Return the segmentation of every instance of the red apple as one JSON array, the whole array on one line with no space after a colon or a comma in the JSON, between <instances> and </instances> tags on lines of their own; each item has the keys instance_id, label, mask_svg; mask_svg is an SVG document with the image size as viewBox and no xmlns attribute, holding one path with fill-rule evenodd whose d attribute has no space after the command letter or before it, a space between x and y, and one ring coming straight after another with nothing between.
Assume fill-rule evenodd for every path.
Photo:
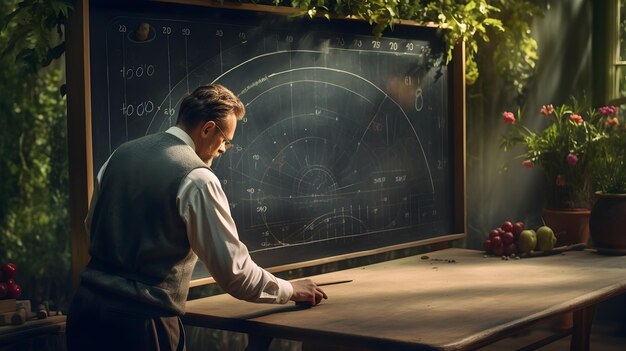
<instances>
[{"instance_id":1,"label":"red apple","mask_svg":"<svg viewBox=\"0 0 626 351\"><path fill-rule=\"evenodd\" d=\"M500 236L496 236L492 238L491 241L492 248L495 250L495 248L504 246L502 240Z\"/></svg>"},{"instance_id":2,"label":"red apple","mask_svg":"<svg viewBox=\"0 0 626 351\"><path fill-rule=\"evenodd\" d=\"M506 232L500 235L502 241L504 245L505 246L515 242L515 238L512 232Z\"/></svg>"},{"instance_id":3,"label":"red apple","mask_svg":"<svg viewBox=\"0 0 626 351\"><path fill-rule=\"evenodd\" d=\"M13 280L15 279L7 279L5 282L8 288L9 287L12 285L16 284L17 283Z\"/></svg>"},{"instance_id":4,"label":"red apple","mask_svg":"<svg viewBox=\"0 0 626 351\"><path fill-rule=\"evenodd\" d=\"M0 282L0 299L1 299L5 298L8 292L8 287L6 283L2 282Z\"/></svg>"},{"instance_id":5,"label":"red apple","mask_svg":"<svg viewBox=\"0 0 626 351\"><path fill-rule=\"evenodd\" d=\"M504 254L504 247L502 246L498 246L500 247L494 247L493 250L493 254L496 256L503 256Z\"/></svg>"},{"instance_id":6,"label":"red apple","mask_svg":"<svg viewBox=\"0 0 626 351\"><path fill-rule=\"evenodd\" d=\"M504 254L507 256L513 255L516 251L516 245L513 243L507 244L509 245L504 246Z\"/></svg>"},{"instance_id":7,"label":"red apple","mask_svg":"<svg viewBox=\"0 0 626 351\"><path fill-rule=\"evenodd\" d=\"M525 229L525 225L524 222L519 221L514 224L513 223L513 228L512 232L515 237L515 239L517 239L522 231Z\"/></svg>"},{"instance_id":8,"label":"red apple","mask_svg":"<svg viewBox=\"0 0 626 351\"><path fill-rule=\"evenodd\" d=\"M489 254L492 252L492 248L491 241L490 239L485 239L483 243L483 248L486 253Z\"/></svg>"},{"instance_id":9,"label":"red apple","mask_svg":"<svg viewBox=\"0 0 626 351\"><path fill-rule=\"evenodd\" d=\"M504 221L500 228L505 232L511 232L513 228L513 226L512 222L508 221Z\"/></svg>"},{"instance_id":10,"label":"red apple","mask_svg":"<svg viewBox=\"0 0 626 351\"><path fill-rule=\"evenodd\" d=\"M18 299L21 295L21 288L19 284L15 283L14 284L9 286L8 289L7 296L12 299Z\"/></svg>"},{"instance_id":11,"label":"red apple","mask_svg":"<svg viewBox=\"0 0 626 351\"><path fill-rule=\"evenodd\" d=\"M0 268L4 276L4 280L9 279L16 275L17 269L16 265L12 263L4 263Z\"/></svg>"},{"instance_id":12,"label":"red apple","mask_svg":"<svg viewBox=\"0 0 626 351\"><path fill-rule=\"evenodd\" d=\"M500 234L500 232L498 230L494 229L489 232L489 239L491 239L495 236L499 236Z\"/></svg>"}]
</instances>

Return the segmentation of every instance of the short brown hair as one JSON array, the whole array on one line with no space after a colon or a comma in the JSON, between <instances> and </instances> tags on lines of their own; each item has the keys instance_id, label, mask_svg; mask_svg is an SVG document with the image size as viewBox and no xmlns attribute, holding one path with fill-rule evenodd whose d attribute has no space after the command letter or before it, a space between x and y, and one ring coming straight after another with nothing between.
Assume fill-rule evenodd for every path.
<instances>
[{"instance_id":1,"label":"short brown hair","mask_svg":"<svg viewBox=\"0 0 626 351\"><path fill-rule=\"evenodd\" d=\"M181 124L187 128L194 128L200 123L212 120L217 122L223 119L232 112L234 113L238 120L242 119L245 113L245 107L239 98L231 91L225 87L219 84L210 84L200 86L194 90L191 94L187 94L182 100L177 120L177 124Z\"/></svg>"}]
</instances>

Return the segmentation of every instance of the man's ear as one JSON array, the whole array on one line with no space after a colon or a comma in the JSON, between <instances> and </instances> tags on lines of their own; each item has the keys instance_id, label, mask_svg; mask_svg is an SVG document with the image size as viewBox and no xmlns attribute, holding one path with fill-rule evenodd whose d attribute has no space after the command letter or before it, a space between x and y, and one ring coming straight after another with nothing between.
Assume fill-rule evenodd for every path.
<instances>
[{"instance_id":1,"label":"man's ear","mask_svg":"<svg viewBox=\"0 0 626 351\"><path fill-rule=\"evenodd\" d=\"M210 120L211 121L207 121L202 124L201 135L205 137L210 133L212 128L214 128L216 124L215 123L214 121Z\"/></svg>"}]
</instances>

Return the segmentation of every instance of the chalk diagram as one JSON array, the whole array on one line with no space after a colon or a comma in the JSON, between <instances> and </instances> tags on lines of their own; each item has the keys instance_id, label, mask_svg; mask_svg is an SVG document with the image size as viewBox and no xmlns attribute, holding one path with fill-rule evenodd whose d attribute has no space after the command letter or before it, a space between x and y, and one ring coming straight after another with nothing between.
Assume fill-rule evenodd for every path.
<instances>
[{"instance_id":1,"label":"chalk diagram","mask_svg":"<svg viewBox=\"0 0 626 351\"><path fill-rule=\"evenodd\" d=\"M444 59L442 53L432 53L427 41L386 38L388 42L415 50L400 53L361 45L372 42L370 37L353 35L341 38L342 42L321 32L292 37L288 44L269 46L268 42L290 36L263 31L252 27L232 26L237 40L219 42L220 50L194 66L186 66L182 76L174 80L169 76L165 94L151 101L151 111L146 111L142 129L147 134L165 130L175 123L172 116L182 97L192 87L209 82L221 83L235 92L246 105L246 118L239 122L232 150L214 161L213 168L221 180L241 237L253 254L270 255L276 250L325 244L350 246L371 236L388 236L400 232L419 232L421 227L438 228L451 217L445 204L449 195L447 134L446 93L446 70L439 66ZM187 62L179 50L167 50L167 62ZM132 57L130 44L123 55ZM264 43L252 49L250 42ZM213 27L204 32L216 32Z\"/></svg>"}]
</instances>

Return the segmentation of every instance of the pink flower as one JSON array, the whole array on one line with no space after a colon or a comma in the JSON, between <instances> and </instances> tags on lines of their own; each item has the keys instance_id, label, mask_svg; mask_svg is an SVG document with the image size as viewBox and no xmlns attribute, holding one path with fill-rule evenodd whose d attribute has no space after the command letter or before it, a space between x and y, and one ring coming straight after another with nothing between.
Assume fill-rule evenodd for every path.
<instances>
[{"instance_id":1,"label":"pink flower","mask_svg":"<svg viewBox=\"0 0 626 351\"><path fill-rule=\"evenodd\" d=\"M582 116L575 114L571 114L570 117L571 120L579 124L581 124L583 123L583 119Z\"/></svg>"},{"instance_id":2,"label":"pink flower","mask_svg":"<svg viewBox=\"0 0 626 351\"><path fill-rule=\"evenodd\" d=\"M611 116L617 114L618 108L615 106L602 106L604 107L600 107L598 110L601 115L605 117Z\"/></svg>"},{"instance_id":3,"label":"pink flower","mask_svg":"<svg viewBox=\"0 0 626 351\"><path fill-rule=\"evenodd\" d=\"M556 185L559 187L564 187L566 186L566 182L565 177L561 175L557 175L556 180Z\"/></svg>"},{"instance_id":4,"label":"pink flower","mask_svg":"<svg viewBox=\"0 0 626 351\"><path fill-rule=\"evenodd\" d=\"M540 111L540 112L546 116L550 116L554 111L553 105L551 104L547 105L543 105Z\"/></svg>"},{"instance_id":5,"label":"pink flower","mask_svg":"<svg viewBox=\"0 0 626 351\"><path fill-rule=\"evenodd\" d=\"M531 160L527 159L522 162L522 166L527 169L529 169L533 167L533 164Z\"/></svg>"},{"instance_id":6,"label":"pink flower","mask_svg":"<svg viewBox=\"0 0 626 351\"><path fill-rule=\"evenodd\" d=\"M513 113L508 111L502 113L502 117L505 124L507 124L511 125L515 123L515 117Z\"/></svg>"},{"instance_id":7,"label":"pink flower","mask_svg":"<svg viewBox=\"0 0 626 351\"><path fill-rule=\"evenodd\" d=\"M575 166L579 160L576 154L570 153L567 157L567 162L569 166Z\"/></svg>"}]
</instances>

